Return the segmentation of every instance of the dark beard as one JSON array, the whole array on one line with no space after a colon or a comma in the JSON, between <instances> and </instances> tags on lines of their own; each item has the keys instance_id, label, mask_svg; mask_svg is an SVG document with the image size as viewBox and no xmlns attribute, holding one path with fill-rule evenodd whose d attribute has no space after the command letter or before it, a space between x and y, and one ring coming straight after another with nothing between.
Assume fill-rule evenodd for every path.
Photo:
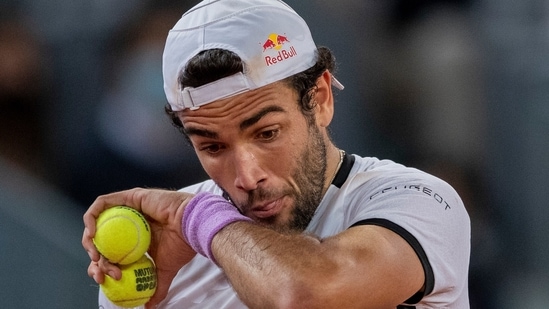
<instances>
[{"instance_id":1,"label":"dark beard","mask_svg":"<svg viewBox=\"0 0 549 309\"><path fill-rule=\"evenodd\" d=\"M293 231L301 232L306 229L313 217L322 199L322 195L324 186L326 169L326 145L317 127L313 125L309 127L309 144L305 149L301 156L299 164L300 168L296 169L294 176L296 182L301 190L301 195L294 194L295 200L295 205L292 214L292 219L288 224L288 228Z\"/></svg>"}]
</instances>

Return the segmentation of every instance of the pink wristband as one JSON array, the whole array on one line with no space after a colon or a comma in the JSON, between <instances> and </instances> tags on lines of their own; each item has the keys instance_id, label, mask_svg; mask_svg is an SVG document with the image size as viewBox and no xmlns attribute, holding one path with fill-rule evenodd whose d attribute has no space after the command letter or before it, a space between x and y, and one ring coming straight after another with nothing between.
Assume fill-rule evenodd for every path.
<instances>
[{"instance_id":1,"label":"pink wristband","mask_svg":"<svg viewBox=\"0 0 549 309\"><path fill-rule=\"evenodd\" d=\"M221 196L212 194L207 192L202 192L193 197L184 210L182 221L182 232L188 244L198 253L208 258L212 261L217 264L211 250L211 244L214 236L223 228L229 224L238 221L248 221L252 222L253 220L241 214L236 207Z\"/></svg>"}]
</instances>

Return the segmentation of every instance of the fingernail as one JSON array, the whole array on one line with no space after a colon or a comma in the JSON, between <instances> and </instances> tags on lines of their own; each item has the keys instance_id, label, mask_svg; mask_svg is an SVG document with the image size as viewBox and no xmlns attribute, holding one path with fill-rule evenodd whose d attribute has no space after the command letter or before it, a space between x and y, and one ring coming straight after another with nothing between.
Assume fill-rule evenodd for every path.
<instances>
[{"instance_id":1,"label":"fingernail","mask_svg":"<svg viewBox=\"0 0 549 309\"><path fill-rule=\"evenodd\" d=\"M121 279L116 277L116 272L112 271L109 271L108 274L110 277L116 280L117 280Z\"/></svg>"}]
</instances>

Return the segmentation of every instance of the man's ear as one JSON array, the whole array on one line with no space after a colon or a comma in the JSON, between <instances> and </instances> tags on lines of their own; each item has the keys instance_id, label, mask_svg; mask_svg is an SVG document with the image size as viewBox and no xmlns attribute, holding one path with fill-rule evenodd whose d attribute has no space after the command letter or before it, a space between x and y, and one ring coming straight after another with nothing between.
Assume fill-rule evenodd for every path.
<instances>
[{"instance_id":1,"label":"man's ear","mask_svg":"<svg viewBox=\"0 0 549 309\"><path fill-rule=\"evenodd\" d=\"M327 127L331 122L333 117L334 111L334 101L331 84L332 83L331 74L327 69L317 80L317 87L316 92L314 98L316 105L316 120L318 125L322 127Z\"/></svg>"}]
</instances>

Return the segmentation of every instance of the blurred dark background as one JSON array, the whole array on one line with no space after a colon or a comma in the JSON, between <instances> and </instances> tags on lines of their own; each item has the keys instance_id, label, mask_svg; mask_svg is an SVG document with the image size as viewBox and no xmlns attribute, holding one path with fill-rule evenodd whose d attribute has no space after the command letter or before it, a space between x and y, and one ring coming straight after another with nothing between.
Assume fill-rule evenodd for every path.
<instances>
[{"instance_id":1,"label":"blurred dark background","mask_svg":"<svg viewBox=\"0 0 549 309\"><path fill-rule=\"evenodd\" d=\"M361 0L287 0L308 22L317 44L328 46L335 52L339 65L338 78L347 88L336 95L336 116L331 129L335 143L348 152L390 159L424 169L450 182L460 193L471 215L473 236L470 275L471 308L549 308L549 292L549 179L549 2L540 0ZM161 71L161 56L167 31L195 1L153 0L49 0L0 0L0 274L0 298L5 308L96 308L97 285L86 275L88 259L80 244L82 229L81 215L98 195L136 186L178 188L206 178L193 152L163 114L164 98Z\"/></svg>"}]
</instances>

